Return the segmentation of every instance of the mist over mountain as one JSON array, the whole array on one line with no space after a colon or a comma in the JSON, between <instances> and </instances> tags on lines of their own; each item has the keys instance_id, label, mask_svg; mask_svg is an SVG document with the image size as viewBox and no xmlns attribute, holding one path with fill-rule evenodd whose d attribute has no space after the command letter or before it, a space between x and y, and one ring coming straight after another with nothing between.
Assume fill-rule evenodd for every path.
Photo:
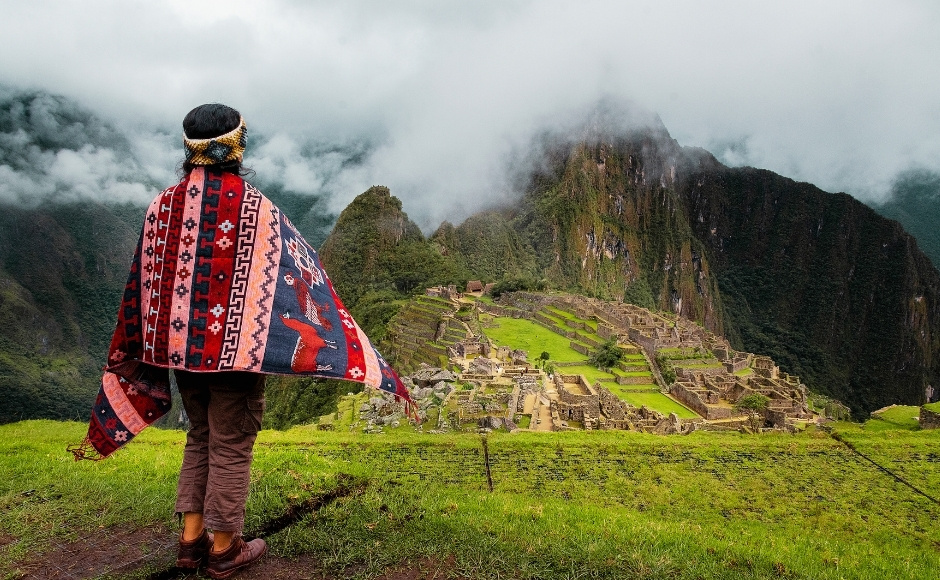
<instances>
[{"instance_id":1,"label":"mist over mountain","mask_svg":"<svg viewBox=\"0 0 940 580\"><path fill-rule=\"evenodd\" d=\"M892 402L919 402L927 383L937 384L937 272L902 228L846 195L828 193L763 170L726 167L705 150L680 146L657 116L618 100L605 100L581 112L580 122L555 120L525 145L515 144L497 179L515 193L500 199L440 195L439 204L483 210L439 225L428 238L386 187L373 187L336 216L330 194L373 159L378 142L361 138L331 144L283 135L251 135L248 163L258 171L253 181L280 206L322 254L335 282L363 325L380 339L399 299L430 284L464 283L469 279L542 281L550 287L675 311L727 336L737 348L767 353L814 388L844 400L860 413ZM105 122L68 99L39 91L0 90L0 321L0 379L19 395L8 397L0 408L2 422L28 416L71 418L83 415L94 391L145 203L175 179L179 136L173 130L140 132ZM925 248L930 246L930 211L937 198L937 176L925 171L900 179L893 195L899 221L922 225ZM891 204L879 209L890 216Z\"/></svg>"},{"instance_id":2,"label":"mist over mountain","mask_svg":"<svg viewBox=\"0 0 940 580\"><path fill-rule=\"evenodd\" d=\"M515 278L543 281L553 288L675 312L728 337L735 348L770 355L785 371L799 375L812 389L841 399L859 416L891 403L923 403L926 386L940 382L940 275L904 228L846 194L831 194L766 170L726 167L704 150L681 147L659 123L609 131L589 127L570 136L548 132L532 147L540 162L532 163L519 200L481 212L456 225L445 222L425 243L424 253L433 248L445 261L437 268L428 267L412 283L416 286L465 280L467 275L491 282ZM394 313L395 287L389 282L402 272L388 261L349 264L339 257L354 223L370 232L369 223L401 222L404 206L383 188L374 188L350 203L325 245L324 263L339 280L355 276L358 293L384 291L385 319ZM414 227L355 246L355 255L394 255L399 243L418 253L421 240Z\"/></svg>"},{"instance_id":3,"label":"mist over mountain","mask_svg":"<svg viewBox=\"0 0 940 580\"><path fill-rule=\"evenodd\" d=\"M876 211L889 218L896 220L902 224L906 230L916 237L920 249L929 256L935 266L940 267L940 203L940 173L922 169L907 171L900 175L893 185L890 197L884 203L873 206Z\"/></svg>"},{"instance_id":4,"label":"mist over mountain","mask_svg":"<svg viewBox=\"0 0 940 580\"><path fill-rule=\"evenodd\" d=\"M100 380L100 373L146 205L164 188L174 183L181 150L179 134L130 132L106 122L67 98L42 92L0 87L0 381L7 395L0 399L0 422L33 417L84 419ZM321 243L335 219L323 195L316 193L343 167L359 163L369 146L365 142L341 144L299 143L280 137L255 136L257 183L290 217L312 243Z\"/></svg>"}]
</instances>

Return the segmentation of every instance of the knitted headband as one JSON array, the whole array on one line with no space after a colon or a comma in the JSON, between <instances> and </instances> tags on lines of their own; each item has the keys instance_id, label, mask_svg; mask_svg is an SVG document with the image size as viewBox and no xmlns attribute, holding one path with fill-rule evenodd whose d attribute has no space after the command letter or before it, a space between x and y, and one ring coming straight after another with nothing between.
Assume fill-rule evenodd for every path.
<instances>
[{"instance_id":1,"label":"knitted headband","mask_svg":"<svg viewBox=\"0 0 940 580\"><path fill-rule=\"evenodd\" d=\"M236 160L243 154L247 143L247 129L244 119L240 117L240 123L238 127L227 133L220 136L207 139L191 139L187 137L184 130L183 139L186 161L193 165L213 165Z\"/></svg>"}]
</instances>

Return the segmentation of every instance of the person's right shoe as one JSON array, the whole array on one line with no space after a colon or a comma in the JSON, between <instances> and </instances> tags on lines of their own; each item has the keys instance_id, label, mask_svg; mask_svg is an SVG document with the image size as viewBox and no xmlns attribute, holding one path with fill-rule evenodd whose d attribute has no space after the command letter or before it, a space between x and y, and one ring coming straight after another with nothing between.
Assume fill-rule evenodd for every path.
<instances>
[{"instance_id":1,"label":"person's right shoe","mask_svg":"<svg viewBox=\"0 0 940 580\"><path fill-rule=\"evenodd\" d=\"M222 580L230 577L239 570L248 566L259 559L266 553L267 547L263 539L258 538L246 543L241 536L236 536L230 546L222 552L218 553L210 550L208 558L208 565L206 571L210 577L216 580Z\"/></svg>"},{"instance_id":2,"label":"person's right shoe","mask_svg":"<svg viewBox=\"0 0 940 580\"><path fill-rule=\"evenodd\" d=\"M206 561L213 544L213 536L204 529L201 535L193 541L183 541L181 532L179 540L178 555L176 564L178 568L191 569L197 569Z\"/></svg>"}]
</instances>

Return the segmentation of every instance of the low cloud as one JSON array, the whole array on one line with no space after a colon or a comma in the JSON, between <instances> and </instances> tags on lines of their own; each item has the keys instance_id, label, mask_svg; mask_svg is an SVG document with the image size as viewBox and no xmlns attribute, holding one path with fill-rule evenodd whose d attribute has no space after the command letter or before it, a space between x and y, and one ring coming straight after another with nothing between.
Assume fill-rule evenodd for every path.
<instances>
[{"instance_id":1,"label":"low cloud","mask_svg":"<svg viewBox=\"0 0 940 580\"><path fill-rule=\"evenodd\" d=\"M28 3L0 2L0 83L74 98L125 137L121 147L92 138L66 156L44 159L46 176L71 196L106 191L129 198L174 178L179 155L178 124L189 108L204 102L225 102L243 111L252 137L247 159L261 179L298 193L329 196L335 211L373 184L384 184L403 200L405 210L427 230L446 218L456 222L477 208L499 203L514 194L505 169L511 156L545 128L570 126L586 109L603 100L630 101L656 113L680 144L705 147L729 165L753 165L874 202L889 196L895 176L913 166L940 172L940 69L933 63L940 51L940 4L924 1L754 3L728 0L713 2L520 1L484 3L425 3L355 0L339 4L323 1L212 2L99 0L77 3L38 0ZM16 164L0 162L0 195L49 195L49 184ZM57 172L68 167L80 173L69 187ZM136 179L108 163L131 167ZM80 129L89 134L101 129L93 124ZM5 128L6 140L23 139ZM31 128L44 134L39 121Z\"/></svg>"}]
</instances>

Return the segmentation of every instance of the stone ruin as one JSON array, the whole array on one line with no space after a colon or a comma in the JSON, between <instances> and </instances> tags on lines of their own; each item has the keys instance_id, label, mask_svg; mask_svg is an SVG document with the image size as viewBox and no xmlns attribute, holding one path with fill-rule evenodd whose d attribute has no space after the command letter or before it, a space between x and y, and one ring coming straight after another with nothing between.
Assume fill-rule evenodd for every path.
<instances>
[{"instance_id":1,"label":"stone ruin","mask_svg":"<svg viewBox=\"0 0 940 580\"><path fill-rule=\"evenodd\" d=\"M452 372L443 369L422 365L422 368L410 376L401 377L417 406L419 419L423 422L427 417L427 409L433 405L438 405L455 391L454 382L458 379ZM359 407L359 418L367 423L363 431L370 432L381 432L383 426L396 427L408 420L402 403L392 397L374 396Z\"/></svg>"},{"instance_id":2,"label":"stone ruin","mask_svg":"<svg viewBox=\"0 0 940 580\"><path fill-rule=\"evenodd\" d=\"M581 376L556 374L554 380L559 399L552 401L552 419L560 430L570 429L568 421L576 421L582 424L585 430L608 429L636 430L664 434L687 433L695 429L695 421L684 421L672 412L668 417L659 412L643 406L638 408L623 401L599 383L591 385ZM568 385L576 385L576 393Z\"/></svg>"},{"instance_id":3,"label":"stone ruin","mask_svg":"<svg viewBox=\"0 0 940 580\"><path fill-rule=\"evenodd\" d=\"M782 372L769 357L734 351L728 341L683 318L653 312L631 304L613 303L576 296L557 296L524 292L502 294L498 304L475 302L474 309L494 315L527 318L571 339L571 347L590 350L612 338L635 354L644 353L644 360L621 363L615 381L620 385L659 383L659 388L704 417L685 421L672 414L668 417L647 407L635 408L599 383L591 385L582 376L564 375L564 365L556 366L558 373L546 384L544 373L530 367L527 352L491 344L485 336L475 335L465 323L466 337L453 337L446 350L452 364L462 371L455 374L436 367L419 368L409 379L423 416L432 403L441 406L439 426L516 429L516 415L530 416L531 427L540 430L569 430L578 424L585 429L623 429L662 433L684 433L696 429L702 421L722 427L735 427L748 421L747 414L734 411L734 404L749 393L760 393L771 399L763 417L768 424L787 429L794 420L812 418L807 401L807 390L798 377ZM380 427L402 419L374 400L363 406L363 418ZM655 362L657 354L666 348L677 380L666 386ZM545 315L552 309L573 313L577 316L562 323ZM428 289L429 295L448 297L453 288ZM461 389L453 387L457 381L464 383ZM636 372L649 369L653 376Z\"/></svg>"},{"instance_id":4,"label":"stone ruin","mask_svg":"<svg viewBox=\"0 0 940 580\"><path fill-rule=\"evenodd\" d=\"M655 360L658 353L666 348L689 352L710 352L714 357L715 366L689 367L675 367L676 381L668 387L671 395L709 421L726 421L741 414L734 410L734 404L747 394L760 393L771 399L768 408L763 414L767 423L778 428L785 428L796 419L807 419L812 417L808 402L808 389L797 376L781 372L770 357L734 351L727 340L682 317L671 318L631 304L611 303L575 296L564 297L562 302L583 318L592 318L598 322L597 334L602 338L615 338L622 343L631 342L641 347L650 360ZM736 374L751 368L751 375L742 376Z\"/></svg>"},{"instance_id":5,"label":"stone ruin","mask_svg":"<svg viewBox=\"0 0 940 580\"><path fill-rule=\"evenodd\" d=\"M920 408L919 415L919 424L921 429L940 429L940 409L931 410L925 405Z\"/></svg>"},{"instance_id":6,"label":"stone ruin","mask_svg":"<svg viewBox=\"0 0 940 580\"><path fill-rule=\"evenodd\" d=\"M463 340L457 342L447 350L450 358L471 358L480 355L486 357L490 357L491 347L489 341L484 338L476 336L471 336Z\"/></svg>"},{"instance_id":7,"label":"stone ruin","mask_svg":"<svg viewBox=\"0 0 940 580\"><path fill-rule=\"evenodd\" d=\"M426 288L425 295L431 297L438 297L448 300L457 301L463 296L457 289L455 285L449 285L447 286L438 286Z\"/></svg>"}]
</instances>

